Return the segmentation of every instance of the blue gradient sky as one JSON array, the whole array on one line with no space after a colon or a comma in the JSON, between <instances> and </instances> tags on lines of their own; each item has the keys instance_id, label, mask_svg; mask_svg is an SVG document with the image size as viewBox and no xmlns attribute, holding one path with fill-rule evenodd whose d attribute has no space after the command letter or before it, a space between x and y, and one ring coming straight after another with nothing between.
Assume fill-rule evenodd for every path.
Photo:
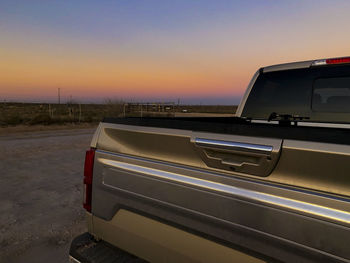
<instances>
[{"instance_id":1,"label":"blue gradient sky","mask_svg":"<svg viewBox=\"0 0 350 263\"><path fill-rule=\"evenodd\" d=\"M128 100L174 100L180 97L183 102L221 104L238 103L253 73L261 66L293 61L350 55L350 37L348 33L350 0L320 1L188 1L61 1L9 1L1 0L0 6L0 100L41 101L55 100L58 86L62 91L62 96L67 97L72 96L79 101L102 101L106 98L120 98Z\"/></svg>"}]
</instances>

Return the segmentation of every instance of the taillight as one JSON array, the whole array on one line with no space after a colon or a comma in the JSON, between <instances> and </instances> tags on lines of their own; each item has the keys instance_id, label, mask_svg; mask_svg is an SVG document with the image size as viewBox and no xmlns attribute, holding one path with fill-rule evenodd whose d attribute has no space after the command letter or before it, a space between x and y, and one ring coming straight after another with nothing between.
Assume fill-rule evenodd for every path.
<instances>
[{"instance_id":1,"label":"taillight","mask_svg":"<svg viewBox=\"0 0 350 263\"><path fill-rule=\"evenodd\" d=\"M341 58L327 59L326 62L328 64L339 64L346 63L350 63L350 57L344 57L346 58Z\"/></svg>"},{"instance_id":2,"label":"taillight","mask_svg":"<svg viewBox=\"0 0 350 263\"><path fill-rule=\"evenodd\" d=\"M95 149L91 148L91 149L86 151L85 161L84 170L84 200L83 207L89 212L91 212L92 191L93 168L94 164Z\"/></svg>"},{"instance_id":3,"label":"taillight","mask_svg":"<svg viewBox=\"0 0 350 263\"><path fill-rule=\"evenodd\" d=\"M343 57L341 58L335 58L319 60L313 62L312 65L315 66L330 65L335 64L339 64L350 63L350 57Z\"/></svg>"}]
</instances>

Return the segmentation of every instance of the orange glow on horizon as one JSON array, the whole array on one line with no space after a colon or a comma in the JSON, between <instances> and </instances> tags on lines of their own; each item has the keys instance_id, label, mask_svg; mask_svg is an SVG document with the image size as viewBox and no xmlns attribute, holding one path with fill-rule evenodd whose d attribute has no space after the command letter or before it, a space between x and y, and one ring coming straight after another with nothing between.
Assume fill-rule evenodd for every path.
<instances>
[{"instance_id":1,"label":"orange glow on horizon","mask_svg":"<svg viewBox=\"0 0 350 263\"><path fill-rule=\"evenodd\" d=\"M175 16L171 21L165 16L163 25L160 18L140 11L140 16L145 16L143 21L151 23L143 28L141 22L132 24L135 19L132 8L127 10L130 17L124 17L126 24L119 23L119 17L112 15L105 20L97 14L92 21L85 9L77 4L75 11L79 18L73 16L66 18L60 16L65 9L59 9L62 3L58 2L58 11L51 7L50 11L56 20L51 21L47 15L37 19L31 12L37 12L35 8L24 9L32 24L22 21L17 23L18 17L14 15L12 23L3 20L4 26L0 27L0 99L42 98L55 97L59 87L68 96L79 98L115 97L124 98L167 98L238 97L242 96L251 77L260 67L281 63L350 55L350 37L346 32L350 19L347 13L347 3L342 3L343 8L331 3L321 3L317 6L306 3L271 3L258 5L246 4L244 16L233 15L234 8L224 16L220 12L213 18L187 16L188 24L184 23ZM337 13L337 19L329 20L329 12ZM75 32L73 22L79 24ZM105 9L104 5L92 4ZM93 29L96 23L101 26ZM198 5L192 11L197 12ZM72 20L65 23L65 19ZM275 16L270 15L274 11Z\"/></svg>"}]
</instances>

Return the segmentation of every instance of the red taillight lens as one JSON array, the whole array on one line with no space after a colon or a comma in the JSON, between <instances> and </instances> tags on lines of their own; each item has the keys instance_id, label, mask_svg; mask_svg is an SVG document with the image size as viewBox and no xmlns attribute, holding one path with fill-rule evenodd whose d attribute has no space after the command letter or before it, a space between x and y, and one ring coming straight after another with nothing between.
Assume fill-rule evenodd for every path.
<instances>
[{"instance_id":1,"label":"red taillight lens","mask_svg":"<svg viewBox=\"0 0 350 263\"><path fill-rule=\"evenodd\" d=\"M350 57L343 57L345 58L341 58L327 59L326 62L328 64L337 64L346 63L350 63Z\"/></svg>"},{"instance_id":2,"label":"red taillight lens","mask_svg":"<svg viewBox=\"0 0 350 263\"><path fill-rule=\"evenodd\" d=\"M350 63L350 57L344 57L342 58L333 58L329 59L317 60L312 63L312 66L321 66L325 65L340 64Z\"/></svg>"},{"instance_id":3,"label":"red taillight lens","mask_svg":"<svg viewBox=\"0 0 350 263\"><path fill-rule=\"evenodd\" d=\"M92 186L93 170L95 151L95 149L91 149L86 151L85 161L84 172L84 201L83 205L85 209L89 212L91 212L92 191Z\"/></svg>"}]
</instances>

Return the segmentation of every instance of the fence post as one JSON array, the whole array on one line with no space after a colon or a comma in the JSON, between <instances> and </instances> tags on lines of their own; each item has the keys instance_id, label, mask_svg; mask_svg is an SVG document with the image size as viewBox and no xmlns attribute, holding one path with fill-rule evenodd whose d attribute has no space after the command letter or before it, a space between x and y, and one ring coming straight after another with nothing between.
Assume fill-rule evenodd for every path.
<instances>
[{"instance_id":1,"label":"fence post","mask_svg":"<svg viewBox=\"0 0 350 263\"><path fill-rule=\"evenodd\" d=\"M81 109L81 105L79 102L79 124L81 121L81 112L82 114Z\"/></svg>"}]
</instances>

